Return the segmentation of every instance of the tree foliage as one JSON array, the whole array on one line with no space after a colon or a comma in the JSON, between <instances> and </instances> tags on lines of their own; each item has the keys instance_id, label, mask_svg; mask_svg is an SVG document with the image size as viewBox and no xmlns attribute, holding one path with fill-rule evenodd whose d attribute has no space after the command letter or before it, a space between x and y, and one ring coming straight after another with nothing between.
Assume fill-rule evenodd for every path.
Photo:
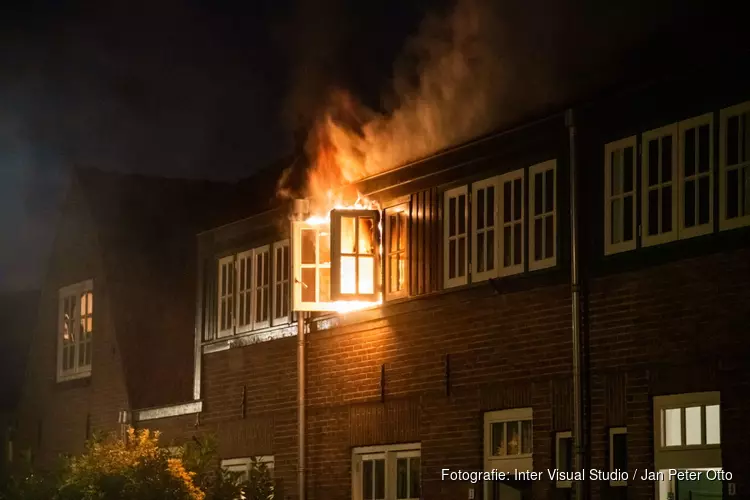
<instances>
[{"instance_id":1,"label":"tree foliage","mask_svg":"<svg viewBox=\"0 0 750 500\"><path fill-rule=\"evenodd\" d=\"M271 474L265 464L253 458L248 475L225 470L220 467L215 438L195 438L176 452L159 445L159 432L129 428L125 436L98 437L89 441L83 454L65 459L55 471L42 474L34 471L28 466L17 466L15 472L0 478L0 500L247 500L272 500L274 496Z\"/></svg>"}]
</instances>

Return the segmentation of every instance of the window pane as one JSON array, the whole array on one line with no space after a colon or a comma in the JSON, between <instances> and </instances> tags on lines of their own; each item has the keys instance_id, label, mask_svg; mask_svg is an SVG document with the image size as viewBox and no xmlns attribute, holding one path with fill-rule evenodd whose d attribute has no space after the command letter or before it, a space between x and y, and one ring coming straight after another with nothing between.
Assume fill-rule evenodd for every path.
<instances>
[{"instance_id":1,"label":"window pane","mask_svg":"<svg viewBox=\"0 0 750 500\"><path fill-rule=\"evenodd\" d=\"M343 256L341 259L340 291L344 294L356 294L356 270L357 258L352 256Z\"/></svg>"},{"instance_id":2,"label":"window pane","mask_svg":"<svg viewBox=\"0 0 750 500\"><path fill-rule=\"evenodd\" d=\"M397 499L408 499L408 459L404 458L398 458L397 461Z\"/></svg>"},{"instance_id":3,"label":"window pane","mask_svg":"<svg viewBox=\"0 0 750 500\"><path fill-rule=\"evenodd\" d=\"M373 461L375 462L374 475L374 498L377 500L383 500L385 497L385 461L382 459Z\"/></svg>"},{"instance_id":4,"label":"window pane","mask_svg":"<svg viewBox=\"0 0 750 500\"><path fill-rule=\"evenodd\" d=\"M370 294L374 293L374 258L370 256L371 257L359 257L359 293L364 294Z\"/></svg>"},{"instance_id":5,"label":"window pane","mask_svg":"<svg viewBox=\"0 0 750 500\"><path fill-rule=\"evenodd\" d=\"M390 252L394 252L398 250L398 239L399 235L398 220L398 214L392 214L387 217L388 231L390 240L387 245Z\"/></svg>"},{"instance_id":6,"label":"window pane","mask_svg":"<svg viewBox=\"0 0 750 500\"><path fill-rule=\"evenodd\" d=\"M513 201L514 207L513 216L514 220L519 220L522 215L522 202L523 198L522 189L522 179L517 179L513 181L514 188L513 197Z\"/></svg>"},{"instance_id":7,"label":"window pane","mask_svg":"<svg viewBox=\"0 0 750 500\"><path fill-rule=\"evenodd\" d=\"M321 268L319 271L319 302L330 302L330 268Z\"/></svg>"},{"instance_id":8,"label":"window pane","mask_svg":"<svg viewBox=\"0 0 750 500\"><path fill-rule=\"evenodd\" d=\"M543 219L536 219L534 222L534 260L538 261L542 259L543 246L542 235L543 234L542 225Z\"/></svg>"},{"instance_id":9,"label":"window pane","mask_svg":"<svg viewBox=\"0 0 750 500\"><path fill-rule=\"evenodd\" d=\"M741 184L740 206L741 214L746 215L750 214L750 167L744 166L741 170L740 178Z\"/></svg>"},{"instance_id":10,"label":"window pane","mask_svg":"<svg viewBox=\"0 0 750 500\"><path fill-rule=\"evenodd\" d=\"M702 443L701 418L701 407L693 407L685 408L685 445L698 445Z\"/></svg>"},{"instance_id":11,"label":"window pane","mask_svg":"<svg viewBox=\"0 0 750 500\"><path fill-rule=\"evenodd\" d=\"M421 461L420 457L414 457L410 459L410 479L409 498L416 499L421 498Z\"/></svg>"},{"instance_id":12,"label":"window pane","mask_svg":"<svg viewBox=\"0 0 750 500\"><path fill-rule=\"evenodd\" d=\"M648 142L648 185L653 186L659 184L659 158L658 149L659 145L658 140L655 139Z\"/></svg>"},{"instance_id":13,"label":"window pane","mask_svg":"<svg viewBox=\"0 0 750 500\"><path fill-rule=\"evenodd\" d=\"M727 165L734 165L739 163L739 116L733 116L728 118L727 123L727 133L726 156Z\"/></svg>"},{"instance_id":14,"label":"window pane","mask_svg":"<svg viewBox=\"0 0 750 500\"><path fill-rule=\"evenodd\" d=\"M735 169L727 172L726 198L726 214L727 218L734 218L738 216L739 212L739 199L738 195L739 171Z\"/></svg>"},{"instance_id":15,"label":"window pane","mask_svg":"<svg viewBox=\"0 0 750 500\"><path fill-rule=\"evenodd\" d=\"M490 230L487 232L486 243L486 250L487 260L486 258L487 266L487 270L494 270L494 230Z\"/></svg>"},{"instance_id":16,"label":"window pane","mask_svg":"<svg viewBox=\"0 0 750 500\"><path fill-rule=\"evenodd\" d=\"M682 446L682 420L681 409L677 408L678 409L668 409L664 411L664 418L665 446Z\"/></svg>"},{"instance_id":17,"label":"window pane","mask_svg":"<svg viewBox=\"0 0 750 500\"><path fill-rule=\"evenodd\" d=\"M503 228L503 266L507 267L511 265L512 259L512 228L511 226L507 226Z\"/></svg>"},{"instance_id":18,"label":"window pane","mask_svg":"<svg viewBox=\"0 0 750 500\"><path fill-rule=\"evenodd\" d=\"M701 125L698 130L698 172L708 172L710 165L710 142L709 125Z\"/></svg>"},{"instance_id":19,"label":"window pane","mask_svg":"<svg viewBox=\"0 0 750 500\"><path fill-rule=\"evenodd\" d=\"M301 229L301 264L311 264L315 263L316 243L316 230L308 229Z\"/></svg>"},{"instance_id":20,"label":"window pane","mask_svg":"<svg viewBox=\"0 0 750 500\"><path fill-rule=\"evenodd\" d=\"M539 172L534 175L534 215L542 214L543 210L543 173Z\"/></svg>"},{"instance_id":21,"label":"window pane","mask_svg":"<svg viewBox=\"0 0 750 500\"><path fill-rule=\"evenodd\" d=\"M533 448L532 427L532 420L526 420L521 422L521 439L522 447L521 454L528 454L532 453Z\"/></svg>"},{"instance_id":22,"label":"window pane","mask_svg":"<svg viewBox=\"0 0 750 500\"><path fill-rule=\"evenodd\" d=\"M491 454L494 456L502 456L506 455L505 436L505 423L493 423L491 427L491 445L492 443Z\"/></svg>"},{"instance_id":23,"label":"window pane","mask_svg":"<svg viewBox=\"0 0 750 500\"><path fill-rule=\"evenodd\" d=\"M695 226L695 214L696 210L695 203L695 180L690 180L685 183L684 196L684 210L685 226L689 228Z\"/></svg>"},{"instance_id":24,"label":"window pane","mask_svg":"<svg viewBox=\"0 0 750 500\"><path fill-rule=\"evenodd\" d=\"M709 198L710 194L709 176L704 176L698 179L698 201L699 205L698 214L698 224L705 224L709 222L710 212Z\"/></svg>"},{"instance_id":25,"label":"window pane","mask_svg":"<svg viewBox=\"0 0 750 500\"><path fill-rule=\"evenodd\" d=\"M458 240L458 274L461 278L465 275L466 261L466 238L461 236Z\"/></svg>"},{"instance_id":26,"label":"window pane","mask_svg":"<svg viewBox=\"0 0 750 500\"><path fill-rule=\"evenodd\" d=\"M448 214L449 224L449 236L456 236L456 220L457 216L456 209L456 205L457 203L456 198L449 198L449 210Z\"/></svg>"},{"instance_id":27,"label":"window pane","mask_svg":"<svg viewBox=\"0 0 750 500\"><path fill-rule=\"evenodd\" d=\"M612 437L612 441L611 445L613 448L611 469L614 470L627 471L627 434L614 434Z\"/></svg>"},{"instance_id":28,"label":"window pane","mask_svg":"<svg viewBox=\"0 0 750 500\"><path fill-rule=\"evenodd\" d=\"M316 273L314 268L301 268L301 278L302 282L301 289L301 299L305 302L314 302L316 299L315 293L316 289Z\"/></svg>"},{"instance_id":29,"label":"window pane","mask_svg":"<svg viewBox=\"0 0 750 500\"><path fill-rule=\"evenodd\" d=\"M626 193L633 191L633 171L634 167L633 154L633 147L628 147L624 149L624 178L623 191Z\"/></svg>"},{"instance_id":30,"label":"window pane","mask_svg":"<svg viewBox=\"0 0 750 500\"><path fill-rule=\"evenodd\" d=\"M623 200L624 205L623 212L623 241L632 241L634 237L633 224L633 197L632 195L626 196Z\"/></svg>"},{"instance_id":31,"label":"window pane","mask_svg":"<svg viewBox=\"0 0 750 500\"><path fill-rule=\"evenodd\" d=\"M489 186L487 190L487 226L494 226L495 220L494 222L494 217L495 205L494 207L495 199L494 186Z\"/></svg>"},{"instance_id":32,"label":"window pane","mask_svg":"<svg viewBox=\"0 0 750 500\"><path fill-rule=\"evenodd\" d=\"M749 157L750 141L750 118L750 113L746 112L740 115L740 120L741 136L739 139L740 144L739 151L739 158L740 162L748 161Z\"/></svg>"},{"instance_id":33,"label":"window pane","mask_svg":"<svg viewBox=\"0 0 750 500\"><path fill-rule=\"evenodd\" d=\"M476 202L477 204L476 208L477 218L477 229L481 229L484 228L485 220L485 190L480 188L477 192L477 198Z\"/></svg>"},{"instance_id":34,"label":"window pane","mask_svg":"<svg viewBox=\"0 0 750 500\"><path fill-rule=\"evenodd\" d=\"M506 426L507 438L507 455L518 455L520 452L519 428L519 424L518 420L513 422L507 422Z\"/></svg>"},{"instance_id":35,"label":"window pane","mask_svg":"<svg viewBox=\"0 0 750 500\"><path fill-rule=\"evenodd\" d=\"M456 240L449 240L449 278L456 278L456 244L457 244Z\"/></svg>"},{"instance_id":36,"label":"window pane","mask_svg":"<svg viewBox=\"0 0 750 500\"><path fill-rule=\"evenodd\" d=\"M522 254L521 250L522 240L522 224L519 223L514 225L514 235L513 239L514 245L514 264L521 264L522 260Z\"/></svg>"},{"instance_id":37,"label":"window pane","mask_svg":"<svg viewBox=\"0 0 750 500\"><path fill-rule=\"evenodd\" d=\"M341 217L340 221L341 227L341 232L340 236L341 240L341 244L340 248L342 253L348 253L346 254L356 253L356 243L355 239L356 235L356 217Z\"/></svg>"},{"instance_id":38,"label":"window pane","mask_svg":"<svg viewBox=\"0 0 750 500\"><path fill-rule=\"evenodd\" d=\"M369 217L359 217L359 233L358 252L361 254L366 254L371 255L375 253L375 223L373 218Z\"/></svg>"},{"instance_id":39,"label":"window pane","mask_svg":"<svg viewBox=\"0 0 750 500\"><path fill-rule=\"evenodd\" d=\"M616 195L621 194L623 187L621 182L622 176L622 166L621 162L622 158L620 149L612 152L611 157L611 182L610 195Z\"/></svg>"},{"instance_id":40,"label":"window pane","mask_svg":"<svg viewBox=\"0 0 750 500\"><path fill-rule=\"evenodd\" d=\"M688 177L695 175L695 162L696 146L695 135L696 129L692 128L685 131L684 138L685 141L683 150L684 164L684 175Z\"/></svg>"},{"instance_id":41,"label":"window pane","mask_svg":"<svg viewBox=\"0 0 750 500\"><path fill-rule=\"evenodd\" d=\"M458 214L457 212L458 220L458 233L463 235L466 231L465 225L466 221L465 219L466 207L465 208L466 201L466 195L460 195L458 201Z\"/></svg>"},{"instance_id":42,"label":"window pane","mask_svg":"<svg viewBox=\"0 0 750 500\"><path fill-rule=\"evenodd\" d=\"M477 235L477 271L482 273L485 269L484 263L485 261L485 233L481 233Z\"/></svg>"},{"instance_id":43,"label":"window pane","mask_svg":"<svg viewBox=\"0 0 750 500\"><path fill-rule=\"evenodd\" d=\"M373 462L369 460L362 462L363 471L362 476L362 495L364 500L373 500L373 477L374 473L373 468Z\"/></svg>"},{"instance_id":44,"label":"window pane","mask_svg":"<svg viewBox=\"0 0 750 500\"><path fill-rule=\"evenodd\" d=\"M672 136L669 135L662 138L662 149L661 153L662 169L662 173L661 182L666 182L671 181L672 177Z\"/></svg>"},{"instance_id":45,"label":"window pane","mask_svg":"<svg viewBox=\"0 0 750 500\"><path fill-rule=\"evenodd\" d=\"M611 243L620 243L622 240L622 215L621 211L622 207L622 199L613 199L611 203Z\"/></svg>"},{"instance_id":46,"label":"window pane","mask_svg":"<svg viewBox=\"0 0 750 500\"><path fill-rule=\"evenodd\" d=\"M407 248L407 234L408 220L408 216L407 212L402 212L399 216L399 240L398 245L399 249L404 250Z\"/></svg>"},{"instance_id":47,"label":"window pane","mask_svg":"<svg viewBox=\"0 0 750 500\"><path fill-rule=\"evenodd\" d=\"M505 182L503 185L503 222L510 222L511 220L512 214L511 210L513 205L512 190L512 182Z\"/></svg>"},{"instance_id":48,"label":"window pane","mask_svg":"<svg viewBox=\"0 0 750 500\"><path fill-rule=\"evenodd\" d=\"M662 188L662 225L661 232L666 233L672 230L672 186L666 186Z\"/></svg>"},{"instance_id":49,"label":"window pane","mask_svg":"<svg viewBox=\"0 0 750 500\"><path fill-rule=\"evenodd\" d=\"M554 195L555 197L554 181L555 169L551 169L546 172L545 177L546 182L545 189L545 211L548 212L554 210Z\"/></svg>"},{"instance_id":50,"label":"window pane","mask_svg":"<svg viewBox=\"0 0 750 500\"><path fill-rule=\"evenodd\" d=\"M706 420L706 444L720 444L720 405L705 406Z\"/></svg>"},{"instance_id":51,"label":"window pane","mask_svg":"<svg viewBox=\"0 0 750 500\"><path fill-rule=\"evenodd\" d=\"M325 264L330 263L330 236L326 231L321 231L319 235L319 240L318 240L320 248L319 251L318 262L321 264Z\"/></svg>"}]
</instances>

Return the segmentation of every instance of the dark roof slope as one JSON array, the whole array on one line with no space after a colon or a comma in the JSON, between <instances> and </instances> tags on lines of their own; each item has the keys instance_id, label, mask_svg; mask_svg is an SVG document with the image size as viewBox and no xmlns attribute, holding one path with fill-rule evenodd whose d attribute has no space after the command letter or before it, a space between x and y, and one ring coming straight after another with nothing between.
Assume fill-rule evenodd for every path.
<instances>
[{"instance_id":1,"label":"dark roof slope","mask_svg":"<svg viewBox=\"0 0 750 500\"><path fill-rule=\"evenodd\" d=\"M218 223L217 214L226 212L226 206L233 197L226 184L199 180L172 179L104 172L99 170L78 168L74 171L78 190L92 217L96 230L119 348L121 352L131 405L136 409L181 402L192 399L194 344L195 234Z\"/></svg>"}]
</instances>

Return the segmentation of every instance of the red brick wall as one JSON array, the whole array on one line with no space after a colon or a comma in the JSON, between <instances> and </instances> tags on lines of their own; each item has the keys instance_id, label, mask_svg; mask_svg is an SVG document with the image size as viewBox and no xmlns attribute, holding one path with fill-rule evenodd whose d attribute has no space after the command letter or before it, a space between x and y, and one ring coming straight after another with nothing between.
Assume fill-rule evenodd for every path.
<instances>
[{"instance_id":1,"label":"red brick wall","mask_svg":"<svg viewBox=\"0 0 750 500\"><path fill-rule=\"evenodd\" d=\"M467 499L469 484L442 482L441 468L480 470L483 458L483 411L532 405L534 412L534 461L536 471L554 467L554 432L572 428L571 386L570 299L567 284L498 295L486 284L463 291L454 291L384 307L373 315L354 313L338 328L314 332L308 338L308 498L331 500L351 498L351 447L396 442L422 442L423 498ZM607 470L609 427L627 425L630 467L653 469L652 395L708 390L721 390L725 468L733 472L739 493L747 490L750 471L742 459L747 439L741 423L747 404L742 392L749 380L742 361L747 351L747 308L750 291L744 284L750 261L750 251L739 250L593 279L589 292L591 466ZM220 429L227 421L255 427L257 418L272 420L276 473L283 480L286 498L296 498L296 339L289 338L204 355L204 400L203 429ZM604 483L591 483L593 499L653 499L654 484L636 481L626 489L611 489ZM547 480L534 483L534 499L561 499L569 496ZM385 410L364 424L357 416L381 405L381 366L385 364ZM417 406L417 422L390 420L395 410ZM247 439L242 448L247 455L266 453L263 439ZM445 354L451 354L450 396L446 395ZM242 424L242 386L246 395L245 420Z\"/></svg>"}]
</instances>

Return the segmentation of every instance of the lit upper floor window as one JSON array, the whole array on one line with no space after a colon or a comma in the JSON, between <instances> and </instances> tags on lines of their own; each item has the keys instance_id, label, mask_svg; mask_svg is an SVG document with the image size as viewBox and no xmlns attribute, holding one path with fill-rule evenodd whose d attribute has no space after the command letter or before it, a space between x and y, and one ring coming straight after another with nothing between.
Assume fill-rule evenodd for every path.
<instances>
[{"instance_id":1,"label":"lit upper floor window","mask_svg":"<svg viewBox=\"0 0 750 500\"><path fill-rule=\"evenodd\" d=\"M384 223L385 229L385 299L393 299L408 296L408 265L407 258L409 207L407 202L385 209Z\"/></svg>"},{"instance_id":2,"label":"lit upper floor window","mask_svg":"<svg viewBox=\"0 0 750 500\"><path fill-rule=\"evenodd\" d=\"M93 328L93 280L88 280L62 288L59 292L57 380L62 381L90 376L93 346L92 342Z\"/></svg>"}]
</instances>

